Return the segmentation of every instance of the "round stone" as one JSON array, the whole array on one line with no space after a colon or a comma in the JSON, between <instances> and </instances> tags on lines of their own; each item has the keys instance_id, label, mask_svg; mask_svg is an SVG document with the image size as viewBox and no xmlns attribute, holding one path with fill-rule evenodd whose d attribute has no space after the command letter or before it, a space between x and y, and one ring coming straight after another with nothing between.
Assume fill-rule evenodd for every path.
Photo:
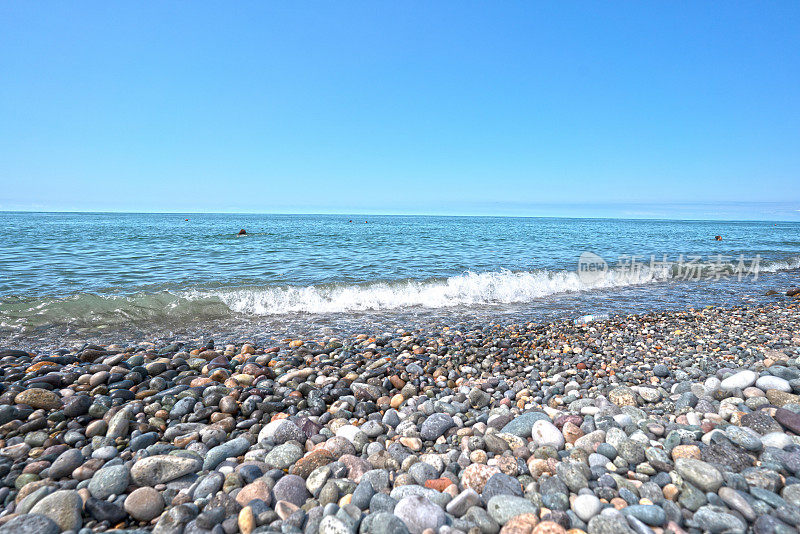
<instances>
[{"instance_id":1,"label":"round stone","mask_svg":"<svg viewBox=\"0 0 800 534\"><path fill-rule=\"evenodd\" d=\"M77 491L73 490L59 490L44 497L32 507L30 514L40 514L46 516L56 523L62 531L75 531L79 530L82 524L81 512L83 508L83 501Z\"/></svg>"},{"instance_id":2,"label":"round stone","mask_svg":"<svg viewBox=\"0 0 800 534\"><path fill-rule=\"evenodd\" d=\"M720 385L721 389L728 391L736 389L744 389L752 385L756 382L758 376L754 371L748 370L742 370L722 380Z\"/></svg>"},{"instance_id":3,"label":"round stone","mask_svg":"<svg viewBox=\"0 0 800 534\"><path fill-rule=\"evenodd\" d=\"M531 436L535 444L540 447L549 446L559 450L565 446L565 438L561 432L552 422L545 420L538 420L533 423Z\"/></svg>"},{"instance_id":4,"label":"round stone","mask_svg":"<svg viewBox=\"0 0 800 534\"><path fill-rule=\"evenodd\" d=\"M33 514L26 514L15 517L0 527L0 534L60 534L61 530L57 524L51 519L43 515Z\"/></svg>"},{"instance_id":5,"label":"round stone","mask_svg":"<svg viewBox=\"0 0 800 534\"><path fill-rule=\"evenodd\" d=\"M444 413L435 413L427 418L422 424L420 428L420 436L423 440L430 441L434 441L441 436L448 430L456 425L451 415Z\"/></svg>"},{"instance_id":6,"label":"round stone","mask_svg":"<svg viewBox=\"0 0 800 534\"><path fill-rule=\"evenodd\" d=\"M160 493L154 489L149 487L143 487L135 490L124 500L124 510L132 517L140 521L150 521L161 514L164 508L164 501Z\"/></svg>"},{"instance_id":7,"label":"round stone","mask_svg":"<svg viewBox=\"0 0 800 534\"><path fill-rule=\"evenodd\" d=\"M578 495L576 499L573 502L571 508L579 518L585 522L587 522L601 511L602 504L596 496L585 494L583 495Z\"/></svg>"},{"instance_id":8,"label":"round stone","mask_svg":"<svg viewBox=\"0 0 800 534\"><path fill-rule=\"evenodd\" d=\"M766 375L758 378L755 383L756 387L763 391L772 390L776 390L784 392L791 392L792 390L790 383L786 380L776 376Z\"/></svg>"},{"instance_id":9,"label":"round stone","mask_svg":"<svg viewBox=\"0 0 800 534\"><path fill-rule=\"evenodd\" d=\"M287 501L299 507L303 506L310 495L306 487L305 480L296 475L285 475L278 480L273 488L273 494L276 501Z\"/></svg>"},{"instance_id":10,"label":"round stone","mask_svg":"<svg viewBox=\"0 0 800 534\"><path fill-rule=\"evenodd\" d=\"M54 410L60 408L62 404L60 397L54 392L40 388L31 388L23 391L16 395L14 400L18 404L24 404L37 409Z\"/></svg>"},{"instance_id":11,"label":"round stone","mask_svg":"<svg viewBox=\"0 0 800 534\"><path fill-rule=\"evenodd\" d=\"M128 467L124 465L116 465L103 468L97 471L93 476L88 485L88 489L92 496L103 501L112 495L118 495L123 494L130 482L130 477Z\"/></svg>"},{"instance_id":12,"label":"round stone","mask_svg":"<svg viewBox=\"0 0 800 534\"><path fill-rule=\"evenodd\" d=\"M401 499L397 504L394 510L394 514L403 521L411 534L421 534L427 529L432 529L436 532L446 521L446 516L444 510L421 495L410 495Z\"/></svg>"}]
</instances>

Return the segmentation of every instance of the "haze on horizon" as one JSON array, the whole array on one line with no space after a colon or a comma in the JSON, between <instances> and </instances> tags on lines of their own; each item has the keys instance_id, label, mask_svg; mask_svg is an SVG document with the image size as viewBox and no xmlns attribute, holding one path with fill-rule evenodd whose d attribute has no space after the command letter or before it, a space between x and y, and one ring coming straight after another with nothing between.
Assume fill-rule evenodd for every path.
<instances>
[{"instance_id":1,"label":"haze on horizon","mask_svg":"<svg viewBox=\"0 0 800 534\"><path fill-rule=\"evenodd\" d=\"M765 219L800 220L800 3L790 2L691 3L603 4L410 2L269 4L245 1L234 6L211 2L146 4L88 2L80 4L6 2L0 10L0 210L69 211L210 211L336 213L397 213Z\"/></svg>"}]
</instances>

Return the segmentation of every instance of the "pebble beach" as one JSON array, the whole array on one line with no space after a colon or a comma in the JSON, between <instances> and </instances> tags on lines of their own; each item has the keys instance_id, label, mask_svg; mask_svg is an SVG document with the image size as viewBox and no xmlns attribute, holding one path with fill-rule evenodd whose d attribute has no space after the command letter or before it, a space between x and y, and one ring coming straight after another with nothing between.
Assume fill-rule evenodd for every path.
<instances>
[{"instance_id":1,"label":"pebble beach","mask_svg":"<svg viewBox=\"0 0 800 534\"><path fill-rule=\"evenodd\" d=\"M713 307L622 316L578 326L569 321L485 327L362 333L345 338L286 339L270 347L247 341L218 345L207 339L195 343L90 345L36 354L9 348L0 353L0 533L50 534L103 532L177 534L294 533L469 534L754 533L795 532L800 524L800 307L796 297L776 296L773 304L741 307Z\"/></svg>"}]
</instances>

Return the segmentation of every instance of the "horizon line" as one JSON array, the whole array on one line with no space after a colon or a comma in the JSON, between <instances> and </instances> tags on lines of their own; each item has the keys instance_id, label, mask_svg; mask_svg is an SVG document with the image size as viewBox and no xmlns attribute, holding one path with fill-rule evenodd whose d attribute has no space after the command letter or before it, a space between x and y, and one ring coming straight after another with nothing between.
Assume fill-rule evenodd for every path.
<instances>
[{"instance_id":1,"label":"horizon line","mask_svg":"<svg viewBox=\"0 0 800 534\"><path fill-rule=\"evenodd\" d=\"M24 209L14 210L0 209L0 213L7 214L42 214L131 215L256 215L337 216L396 217L460 217L526 219L524 218L543 219L613 220L673 221L694 222L782 222L795 223L800 222L800 215L796 219L764 219L720 218L716 219L675 217L676 218L645 216L579 216L557 215L524 215L457 213L444 214L440 213L404 213L396 212L390 213L342 212L307 212L299 211L295 212L281 211L270 212L252 211L137 211L115 210L80 210L66 209L28 210ZM775 204L779 202L736 202L744 204ZM584 204L574 204L570 206L580 206ZM596 204L593 206L604 206Z\"/></svg>"}]
</instances>

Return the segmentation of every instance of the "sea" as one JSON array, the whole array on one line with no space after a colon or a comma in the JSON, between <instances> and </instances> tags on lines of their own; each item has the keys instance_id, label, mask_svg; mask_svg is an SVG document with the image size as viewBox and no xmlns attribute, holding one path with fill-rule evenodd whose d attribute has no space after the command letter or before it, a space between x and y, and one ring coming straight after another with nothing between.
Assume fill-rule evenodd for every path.
<instances>
[{"instance_id":1,"label":"sea","mask_svg":"<svg viewBox=\"0 0 800 534\"><path fill-rule=\"evenodd\" d=\"M59 213L0 212L0 348L35 350L69 348L88 343L132 344L168 340L208 339L264 343L285 338L343 337L355 334L457 328L482 328L515 323L541 322L702 307L770 303L782 297L766 293L800 286L800 222L646 220L508 217L205 214Z\"/></svg>"}]
</instances>

